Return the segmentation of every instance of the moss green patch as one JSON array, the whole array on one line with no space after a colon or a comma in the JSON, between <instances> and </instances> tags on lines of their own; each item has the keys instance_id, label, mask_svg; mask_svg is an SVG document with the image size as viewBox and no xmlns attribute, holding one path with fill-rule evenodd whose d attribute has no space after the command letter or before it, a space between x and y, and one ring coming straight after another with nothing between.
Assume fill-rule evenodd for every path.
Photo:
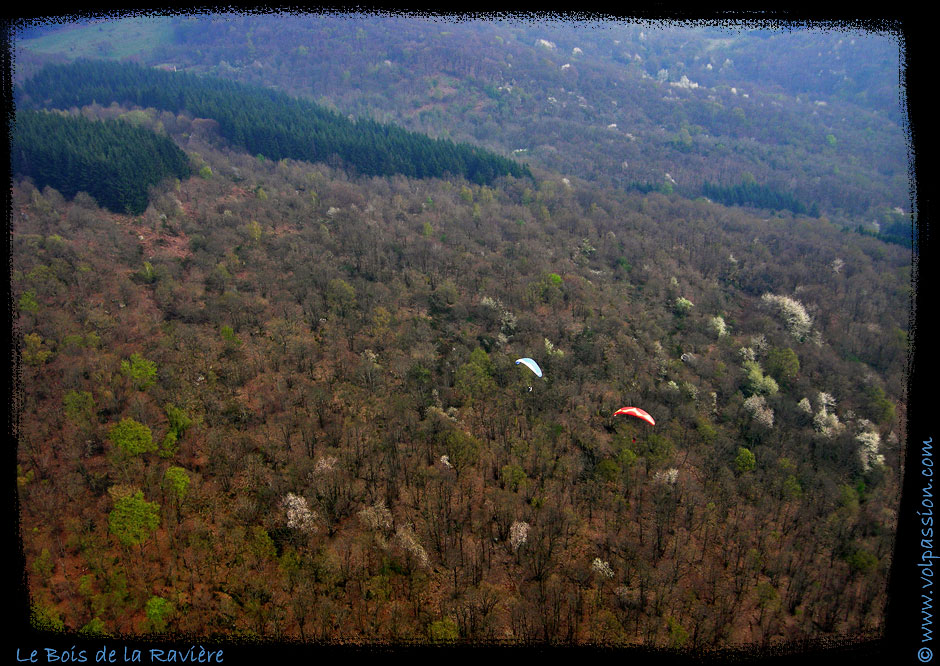
<instances>
[{"instance_id":1,"label":"moss green patch","mask_svg":"<svg viewBox=\"0 0 940 666\"><path fill-rule=\"evenodd\" d=\"M171 40L173 35L171 22L174 17L138 17L76 25L63 28L57 32L32 39L19 40L16 47L38 53L63 55L69 57L120 58L148 52L160 44Z\"/></svg>"}]
</instances>

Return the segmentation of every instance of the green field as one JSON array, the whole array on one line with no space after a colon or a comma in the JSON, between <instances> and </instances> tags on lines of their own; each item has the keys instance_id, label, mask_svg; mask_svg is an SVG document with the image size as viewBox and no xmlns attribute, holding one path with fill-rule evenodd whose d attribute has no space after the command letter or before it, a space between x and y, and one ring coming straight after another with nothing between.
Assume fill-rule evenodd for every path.
<instances>
[{"instance_id":1,"label":"green field","mask_svg":"<svg viewBox=\"0 0 940 666\"><path fill-rule=\"evenodd\" d=\"M83 24L32 39L22 39L17 42L17 47L44 54L59 54L74 58L79 57L96 57L121 58L132 55L147 53L156 46L170 39L172 35L171 21L174 17L135 17L116 21L110 20L102 22L90 30Z\"/></svg>"}]
</instances>

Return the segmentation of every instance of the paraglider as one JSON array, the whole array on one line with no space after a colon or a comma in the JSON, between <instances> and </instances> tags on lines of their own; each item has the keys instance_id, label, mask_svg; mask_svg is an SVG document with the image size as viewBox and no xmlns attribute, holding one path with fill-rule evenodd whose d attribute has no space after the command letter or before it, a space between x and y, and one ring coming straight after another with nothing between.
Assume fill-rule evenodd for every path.
<instances>
[{"instance_id":1,"label":"paraglider","mask_svg":"<svg viewBox=\"0 0 940 666\"><path fill-rule=\"evenodd\" d=\"M613 416L620 415L628 415L636 417L646 421L652 425L656 425L654 419L645 411L636 407L623 407L614 412Z\"/></svg>"},{"instance_id":2,"label":"paraglider","mask_svg":"<svg viewBox=\"0 0 940 666\"><path fill-rule=\"evenodd\" d=\"M526 366L539 377L541 378L543 375L542 371L538 364L531 358L520 358L515 361L515 365L523 364Z\"/></svg>"}]
</instances>

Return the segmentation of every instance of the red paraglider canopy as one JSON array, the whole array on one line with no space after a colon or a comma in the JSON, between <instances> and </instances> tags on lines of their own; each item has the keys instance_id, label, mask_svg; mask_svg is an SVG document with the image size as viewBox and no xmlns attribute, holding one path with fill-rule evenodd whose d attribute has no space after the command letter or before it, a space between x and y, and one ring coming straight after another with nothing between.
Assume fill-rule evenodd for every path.
<instances>
[{"instance_id":1,"label":"red paraglider canopy","mask_svg":"<svg viewBox=\"0 0 940 666\"><path fill-rule=\"evenodd\" d=\"M652 425L656 425L654 419L645 411L636 407L624 407L617 410L613 415L630 415L644 420Z\"/></svg>"}]
</instances>

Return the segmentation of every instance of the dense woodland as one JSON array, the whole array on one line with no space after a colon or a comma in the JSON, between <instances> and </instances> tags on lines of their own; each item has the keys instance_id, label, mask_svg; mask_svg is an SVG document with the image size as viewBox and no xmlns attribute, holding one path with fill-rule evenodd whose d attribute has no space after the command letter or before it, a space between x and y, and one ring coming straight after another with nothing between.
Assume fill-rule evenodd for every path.
<instances>
[{"instance_id":1,"label":"dense woodland","mask_svg":"<svg viewBox=\"0 0 940 666\"><path fill-rule=\"evenodd\" d=\"M910 208L898 45L878 34L835 29L814 31L756 31L713 26L574 21L451 21L379 15L358 17L294 15L234 16L172 18L172 39L163 40L146 56L148 62L284 90L346 113L399 124L409 129L516 153L531 165L623 188L631 183L655 183L689 196L699 196L704 181L729 188L749 179L793 196L809 207L815 201L824 215L855 230L860 218L868 228L896 207Z\"/></svg>"},{"instance_id":2,"label":"dense woodland","mask_svg":"<svg viewBox=\"0 0 940 666\"><path fill-rule=\"evenodd\" d=\"M386 176L400 174L412 177L463 177L478 184L490 183L495 177L531 175L526 168L504 157L468 145L408 132L396 127L365 119L356 122L315 104L264 88L247 86L223 80L142 67L137 64L83 61L68 65L46 67L26 82L18 98L19 105L67 108L99 102L116 102L178 113L184 112L219 123L219 133L232 145L274 160L286 158L325 162L351 169L360 174Z\"/></svg>"},{"instance_id":3,"label":"dense woodland","mask_svg":"<svg viewBox=\"0 0 940 666\"><path fill-rule=\"evenodd\" d=\"M805 215L809 213L811 217L819 217L818 208L815 204L808 210L807 206L788 193L778 191L766 186L762 186L751 181L741 183L735 186L722 187L706 182L703 186L703 194L710 199L729 205L748 205L758 208L774 210L787 210L799 215Z\"/></svg>"},{"instance_id":4,"label":"dense woodland","mask_svg":"<svg viewBox=\"0 0 940 666\"><path fill-rule=\"evenodd\" d=\"M163 633L333 641L484 641L643 644L695 648L881 632L894 537L905 402L911 250L826 217L734 207L668 190L642 192L532 164L530 178L371 176L336 163L267 158L226 137L221 119L97 98L64 110L71 118L135 124L176 143L188 156L190 174L155 184L143 213L113 212L87 193L68 195L20 176L12 189L11 271L20 352L17 486L34 624L91 635ZM655 416L656 426L612 413L633 404ZM539 361L543 379L513 362L524 355ZM255 32L256 58L275 47ZM823 209L833 198L807 196Z\"/></svg>"},{"instance_id":5,"label":"dense woodland","mask_svg":"<svg viewBox=\"0 0 940 666\"><path fill-rule=\"evenodd\" d=\"M187 178L190 174L189 158L172 140L129 122L115 121L93 122L83 117L23 110L17 114L11 151L12 170L14 174L31 178L37 187L51 186L69 199L80 192L91 195L100 205L113 211L140 214L147 210L149 187L167 178Z\"/></svg>"}]
</instances>

